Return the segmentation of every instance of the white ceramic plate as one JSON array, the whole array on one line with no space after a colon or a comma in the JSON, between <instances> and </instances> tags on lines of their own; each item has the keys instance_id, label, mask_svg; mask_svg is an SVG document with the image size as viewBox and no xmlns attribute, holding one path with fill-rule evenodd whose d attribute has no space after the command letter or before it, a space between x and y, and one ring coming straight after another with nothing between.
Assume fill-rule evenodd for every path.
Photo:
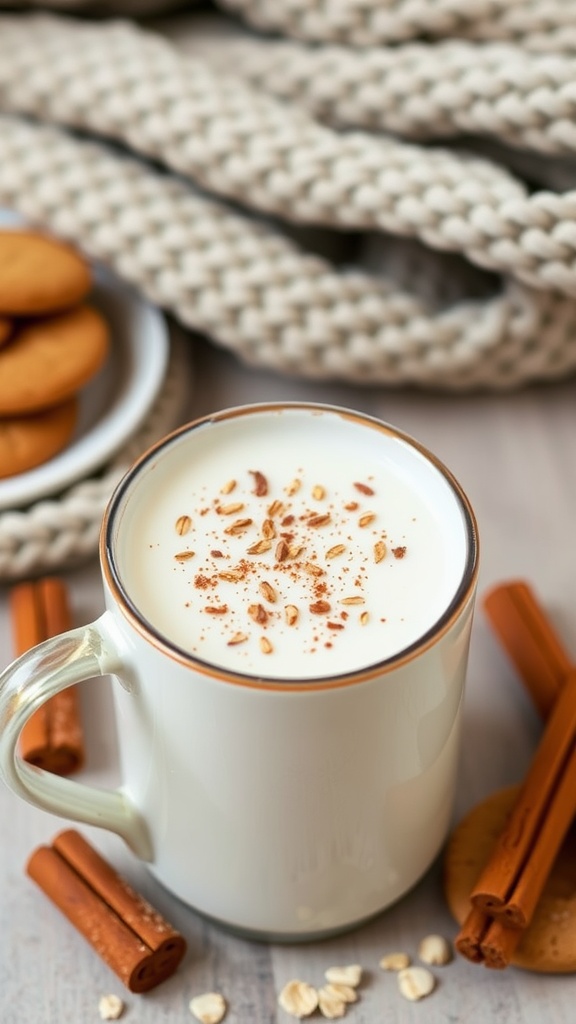
<instances>
[{"instance_id":1,"label":"white ceramic plate","mask_svg":"<svg viewBox=\"0 0 576 1024\"><path fill-rule=\"evenodd\" d=\"M55 494L99 468L118 451L144 420L159 392L166 373L169 354L169 334L164 318L160 311L143 300L137 292L103 267L93 266L94 288L89 299L105 316L111 331L110 353L105 365L80 393L80 413L75 433L65 450L31 471L0 480L0 510L20 509L38 500ZM0 211L0 228L21 223L21 219L5 211Z\"/></svg>"}]
</instances>

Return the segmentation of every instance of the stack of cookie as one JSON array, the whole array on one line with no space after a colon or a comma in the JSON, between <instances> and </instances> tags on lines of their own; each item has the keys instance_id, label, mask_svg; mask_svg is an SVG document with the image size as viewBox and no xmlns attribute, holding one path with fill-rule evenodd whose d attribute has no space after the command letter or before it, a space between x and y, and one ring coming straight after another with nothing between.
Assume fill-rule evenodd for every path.
<instances>
[{"instance_id":1,"label":"stack of cookie","mask_svg":"<svg viewBox=\"0 0 576 1024\"><path fill-rule=\"evenodd\" d=\"M109 329L101 314L86 301L92 285L90 267L75 250L58 240L30 231L7 231L0 231L0 479L27 471L49 460L66 446L73 435L77 420L79 392L103 365L109 350Z\"/></svg>"}]
</instances>

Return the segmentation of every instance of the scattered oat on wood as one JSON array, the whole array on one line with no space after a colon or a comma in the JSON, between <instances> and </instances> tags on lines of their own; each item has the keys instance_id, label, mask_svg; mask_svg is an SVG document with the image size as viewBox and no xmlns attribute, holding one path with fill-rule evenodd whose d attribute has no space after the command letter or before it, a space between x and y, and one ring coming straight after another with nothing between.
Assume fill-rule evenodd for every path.
<instances>
[{"instance_id":1,"label":"scattered oat on wood","mask_svg":"<svg viewBox=\"0 0 576 1024\"><path fill-rule=\"evenodd\" d=\"M347 1004L334 990L333 986L328 985L319 989L318 994L318 1006L323 1016L328 1019L335 1019L343 1017L346 1012Z\"/></svg>"},{"instance_id":2,"label":"scattered oat on wood","mask_svg":"<svg viewBox=\"0 0 576 1024\"><path fill-rule=\"evenodd\" d=\"M442 966L451 962L453 958L453 951L450 943L444 936L436 934L431 934L424 937L421 941L418 948L418 956L421 961L429 965L435 965Z\"/></svg>"},{"instance_id":3,"label":"scattered oat on wood","mask_svg":"<svg viewBox=\"0 0 576 1024\"><path fill-rule=\"evenodd\" d=\"M356 964L341 966L334 966L327 969L325 973L325 977L328 982L339 985L349 986L355 988L360 984L362 977L362 967Z\"/></svg>"},{"instance_id":4,"label":"scattered oat on wood","mask_svg":"<svg viewBox=\"0 0 576 1024\"><path fill-rule=\"evenodd\" d=\"M426 967L410 966L399 971L397 976L399 991L408 1001L418 1001L427 996L434 990L436 983L434 976Z\"/></svg>"},{"instance_id":5,"label":"scattered oat on wood","mask_svg":"<svg viewBox=\"0 0 576 1024\"><path fill-rule=\"evenodd\" d=\"M379 966L386 971L399 971L408 967L411 962L410 956L404 952L393 952L383 956L379 962Z\"/></svg>"},{"instance_id":6,"label":"scattered oat on wood","mask_svg":"<svg viewBox=\"0 0 576 1024\"><path fill-rule=\"evenodd\" d=\"M121 998L114 994L101 996L98 1006L100 1016L102 1020L117 1020L122 1016L125 1005Z\"/></svg>"},{"instance_id":7,"label":"scattered oat on wood","mask_svg":"<svg viewBox=\"0 0 576 1024\"><path fill-rule=\"evenodd\" d=\"M224 998L220 993L208 992L193 998L189 1004L189 1009L193 1016L203 1024L218 1024L224 1018L226 1011L226 1003Z\"/></svg>"},{"instance_id":8,"label":"scattered oat on wood","mask_svg":"<svg viewBox=\"0 0 576 1024\"><path fill-rule=\"evenodd\" d=\"M306 982L294 979L286 984L280 993L278 1000L279 1004L287 1013L300 1019L309 1016L317 1009L319 1000L318 991L312 986Z\"/></svg>"}]
</instances>

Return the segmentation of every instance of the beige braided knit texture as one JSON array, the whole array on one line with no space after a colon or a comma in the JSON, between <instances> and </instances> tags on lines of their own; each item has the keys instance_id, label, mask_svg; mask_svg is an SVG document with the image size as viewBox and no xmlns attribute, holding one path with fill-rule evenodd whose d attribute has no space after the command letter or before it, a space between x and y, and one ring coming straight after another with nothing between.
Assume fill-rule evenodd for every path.
<instances>
[{"instance_id":1,"label":"beige braided knit texture","mask_svg":"<svg viewBox=\"0 0 576 1024\"><path fill-rule=\"evenodd\" d=\"M439 38L450 36L485 41L508 39L521 40L526 47L537 50L557 49L576 45L576 22L571 0L281 0L221 0L222 5L241 14L255 26L304 40L318 42L344 42L348 45L361 47L402 42L420 36Z\"/></svg>"},{"instance_id":2,"label":"beige braided knit texture","mask_svg":"<svg viewBox=\"0 0 576 1024\"><path fill-rule=\"evenodd\" d=\"M547 154L571 155L576 145L573 123L576 59L569 53L539 54L536 3L507 4L534 16L534 48L499 43L482 48L464 41L354 52L354 33L345 46L308 49L297 43L221 43L200 59L158 35L122 22L93 24L46 16L0 16L0 201L75 241L105 261L187 325L208 334L247 361L310 377L338 377L351 381L455 388L516 386L529 380L559 377L576 368L576 193L532 193L500 164L449 148L403 140L382 130L428 139L473 130ZM367 233L377 269L350 270L304 252L289 238L289 224ZM243 13L262 23L266 11L298 12L301 25L310 9L327 16L341 7L371 13L371 39L378 41L376 4L242 4ZM461 266L486 268L500 277L472 281L472 295L454 299L442 280L452 268L446 252ZM411 11L455 13L457 3L379 4L391 18ZM73 128L125 144L132 157L68 132ZM487 2L466 6L488 19L507 5ZM558 5L548 4L559 34L565 21ZM235 45L237 74L223 73ZM465 28L478 31L479 23L469 16ZM287 229L268 224L270 214Z\"/></svg>"}]
</instances>

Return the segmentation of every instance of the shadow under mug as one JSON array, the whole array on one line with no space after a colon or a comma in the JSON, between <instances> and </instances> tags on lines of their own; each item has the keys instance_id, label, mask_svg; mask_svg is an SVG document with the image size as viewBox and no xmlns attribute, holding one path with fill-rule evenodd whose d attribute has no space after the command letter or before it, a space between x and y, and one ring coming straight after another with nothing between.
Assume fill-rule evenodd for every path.
<instances>
[{"instance_id":1,"label":"shadow under mug","mask_svg":"<svg viewBox=\"0 0 576 1024\"><path fill-rule=\"evenodd\" d=\"M239 407L184 425L144 454L131 468L112 496L103 520L100 555L106 610L97 621L48 640L16 660L0 677L0 771L14 793L49 812L117 832L163 885L203 915L255 937L286 940L318 938L357 925L392 904L420 879L439 852L450 824L458 760L462 702L478 570L477 527L469 502L451 473L421 444L385 423L349 410L308 403L279 403ZM265 481L285 478L291 452L299 453L294 466L312 484L324 478L328 500L345 479L398 478L429 504L441 551L458 551L450 592L439 608L429 608L430 623L399 650L374 658L359 626L349 650L357 668L340 651L310 662L314 670L293 672L290 657L257 661L249 671L220 666L186 650L148 620L133 592L126 552L140 514L161 504L175 475L210 473L224 483L224 465L245 469L251 487L242 501L272 503L275 495L258 496L256 469ZM123 785L116 791L101 790L30 767L18 754L18 737L27 719L52 695L77 682L112 675ZM350 504L386 520L386 505L375 482L369 500L360 491ZM191 534L200 543L208 519L196 501ZM223 498L213 491L202 501L211 516ZM356 609L340 610L338 642ZM399 579L405 562L374 567ZM424 548L407 544L406 571ZM295 652L299 632L277 634ZM310 554L333 581L319 548ZM153 571L154 583L164 604L167 593ZM303 530L313 514L304 504ZM377 582L377 594L386 592L386 582ZM284 488L282 513L290 504ZM176 562L180 576L187 561Z\"/></svg>"}]
</instances>

